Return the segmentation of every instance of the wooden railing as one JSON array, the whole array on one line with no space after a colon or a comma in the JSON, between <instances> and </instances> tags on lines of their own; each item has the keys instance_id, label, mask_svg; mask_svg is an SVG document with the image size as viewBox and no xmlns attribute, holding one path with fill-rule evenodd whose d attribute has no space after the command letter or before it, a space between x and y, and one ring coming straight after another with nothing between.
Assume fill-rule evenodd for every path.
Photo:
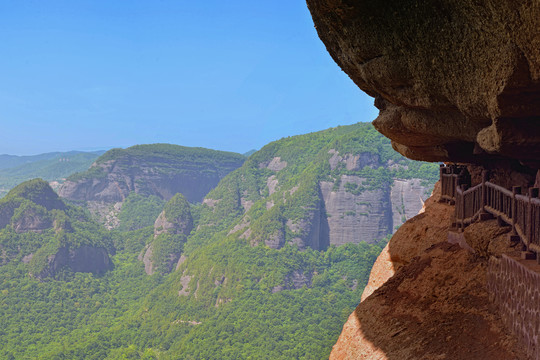
<instances>
[{"instance_id":1,"label":"wooden railing","mask_svg":"<svg viewBox=\"0 0 540 360\"><path fill-rule=\"evenodd\" d=\"M482 188L481 184L467 190L465 185L456 189L456 196L455 207L456 219L459 219L463 227L475 221L481 212L482 210Z\"/></svg>"},{"instance_id":2,"label":"wooden railing","mask_svg":"<svg viewBox=\"0 0 540 360\"><path fill-rule=\"evenodd\" d=\"M448 166L442 165L440 167L440 175L442 190L441 198L448 201L452 203L456 201L456 190L460 183L460 177L463 171L463 167L452 165Z\"/></svg>"},{"instance_id":3,"label":"wooden railing","mask_svg":"<svg viewBox=\"0 0 540 360\"><path fill-rule=\"evenodd\" d=\"M470 180L464 167L441 165L440 174L442 191L441 199L455 204L455 219L457 227L463 228L477 220L494 216L500 221L512 225L512 235L519 238L526 249L540 254L540 202L538 188L530 188L527 195L521 195L521 187L514 186L511 191L503 187L487 181L487 174L485 170L482 176L482 183L470 188Z\"/></svg>"}]
</instances>

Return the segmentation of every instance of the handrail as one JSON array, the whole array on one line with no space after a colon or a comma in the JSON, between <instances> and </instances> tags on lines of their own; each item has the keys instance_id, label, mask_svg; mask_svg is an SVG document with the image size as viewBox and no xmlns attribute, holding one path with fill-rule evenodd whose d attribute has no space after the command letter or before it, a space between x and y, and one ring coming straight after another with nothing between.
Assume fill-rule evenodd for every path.
<instances>
[{"instance_id":1,"label":"handrail","mask_svg":"<svg viewBox=\"0 0 540 360\"><path fill-rule=\"evenodd\" d=\"M481 183L469 189L470 181L465 175L466 171L463 167L440 165L440 176L442 192L441 199L455 204L455 213L456 225L462 228L481 218L483 214L491 214L512 226L512 234L518 237L528 250L539 253L538 258L540 262L540 201L538 188L530 188L527 195L521 195L521 187L514 187L510 190L486 180L488 172L484 171Z\"/></svg>"},{"instance_id":2,"label":"handrail","mask_svg":"<svg viewBox=\"0 0 540 360\"><path fill-rule=\"evenodd\" d=\"M512 196L512 191L509 190L501 186L495 184L488 181L486 181L485 184L487 187L495 189L498 191L499 191L508 196Z\"/></svg>"}]
</instances>

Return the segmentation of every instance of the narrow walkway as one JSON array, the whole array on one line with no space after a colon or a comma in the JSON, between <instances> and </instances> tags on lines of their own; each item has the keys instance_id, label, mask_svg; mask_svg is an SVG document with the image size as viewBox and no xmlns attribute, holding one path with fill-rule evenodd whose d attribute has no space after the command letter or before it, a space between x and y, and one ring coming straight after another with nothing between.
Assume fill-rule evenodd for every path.
<instances>
[{"instance_id":1,"label":"narrow walkway","mask_svg":"<svg viewBox=\"0 0 540 360\"><path fill-rule=\"evenodd\" d=\"M539 189L534 187L528 189L528 195L522 195L522 187L514 186L511 191L488 181L489 175L487 171L483 171L481 183L471 188L471 178L465 166L441 165L440 170L441 187L442 191L440 201L446 201L455 206L455 220L454 227L461 230L475 221L487 220L495 217L501 225L507 224L512 226L512 230L509 236L511 241L516 244L521 244L522 259L536 259L540 264L540 256L536 256L540 251L540 208Z\"/></svg>"}]
</instances>

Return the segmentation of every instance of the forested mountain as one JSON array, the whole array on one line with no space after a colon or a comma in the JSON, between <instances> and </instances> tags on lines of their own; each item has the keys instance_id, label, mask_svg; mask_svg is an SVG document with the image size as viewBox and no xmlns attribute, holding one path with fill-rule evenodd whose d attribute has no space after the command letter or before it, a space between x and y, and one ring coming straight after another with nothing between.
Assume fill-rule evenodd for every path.
<instances>
[{"instance_id":1,"label":"forested mountain","mask_svg":"<svg viewBox=\"0 0 540 360\"><path fill-rule=\"evenodd\" d=\"M13 262L21 261L28 265L28 274L32 277L39 279L50 277L57 277L63 271L102 273L110 269L112 264L109 257L109 252L114 251L113 244L108 233L92 220L81 209L65 204L45 181L38 179L22 183L10 191L4 198L0 199L0 264L4 265Z\"/></svg>"},{"instance_id":2,"label":"forested mountain","mask_svg":"<svg viewBox=\"0 0 540 360\"><path fill-rule=\"evenodd\" d=\"M56 152L30 156L0 155L0 197L5 195L9 190L21 182L35 178L41 178L50 182L62 182L65 178L74 173L86 170L98 157L104 153L104 151L87 152L73 151L68 152Z\"/></svg>"},{"instance_id":3,"label":"forested mountain","mask_svg":"<svg viewBox=\"0 0 540 360\"><path fill-rule=\"evenodd\" d=\"M429 194L438 175L438 165L411 161L394 152L389 141L379 134L370 124L360 123L304 135L287 138L269 144L251 156L242 167L225 178L202 202L200 231L193 238L204 241L218 228L214 225L220 223L219 230L226 230L229 235L233 234L254 244L262 242L273 248L280 248L291 242L302 248L309 247L323 251L331 245L365 242L371 243L390 234L408 218L417 214Z\"/></svg>"},{"instance_id":4,"label":"forested mountain","mask_svg":"<svg viewBox=\"0 0 540 360\"><path fill-rule=\"evenodd\" d=\"M59 190L59 195L69 200L87 206L92 213L109 228L120 226L119 216L122 205L129 196L134 193L146 197L156 197L166 202L177 193L181 193L191 202L200 202L204 197L225 175L241 166L246 159L242 154L167 144L151 144L149 145L138 145L125 149L114 149L110 150L97 159L88 170L72 175L64 182Z\"/></svg>"},{"instance_id":5,"label":"forested mountain","mask_svg":"<svg viewBox=\"0 0 540 360\"><path fill-rule=\"evenodd\" d=\"M187 196L178 193L165 202L155 194L153 198L130 192L123 204L131 210L124 212L126 228L95 231L113 264L107 271L97 274L73 271L68 265L52 276L36 278L30 264L22 260L35 248L18 252L0 267L0 335L3 345L0 349L0 358L39 359L327 359L347 316L354 308L367 281L371 267L385 242L385 237L413 210L409 203L413 200L419 204L437 177L437 166L409 161L393 152L390 143L368 124L357 124L284 139L269 144L249 157L241 167L224 177L201 203L189 203ZM130 231L129 218L141 219L147 227ZM81 209L76 217L63 209L69 219L79 217L92 227ZM356 231L341 232L334 228L333 220L342 227L351 226ZM362 217L367 217L374 226L363 228ZM27 231L28 236L44 235L53 228L40 233ZM13 243L24 241L20 236L6 241ZM13 228L13 220L5 229Z\"/></svg>"}]
</instances>

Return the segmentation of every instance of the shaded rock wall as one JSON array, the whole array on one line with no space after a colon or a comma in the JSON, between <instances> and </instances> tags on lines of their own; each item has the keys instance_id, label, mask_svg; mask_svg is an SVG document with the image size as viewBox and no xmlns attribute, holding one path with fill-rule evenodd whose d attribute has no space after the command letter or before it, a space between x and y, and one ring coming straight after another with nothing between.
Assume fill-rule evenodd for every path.
<instances>
[{"instance_id":1,"label":"shaded rock wall","mask_svg":"<svg viewBox=\"0 0 540 360\"><path fill-rule=\"evenodd\" d=\"M321 198L317 207L311 211L307 217L295 223L289 220L286 224L293 233L300 233L301 235L292 239L292 243L303 249L307 247L317 250L326 250L330 244L331 240L330 235L330 231L328 219L328 214L326 209L324 200L322 198L322 194L318 194Z\"/></svg>"},{"instance_id":2,"label":"shaded rock wall","mask_svg":"<svg viewBox=\"0 0 540 360\"><path fill-rule=\"evenodd\" d=\"M112 149L100 157L87 171L70 176L62 185L59 191L60 196L76 201L96 201L108 203L122 202L132 192L145 195L153 195L169 201L176 193L181 193L191 202L200 202L209 191L216 186L219 181L229 173L242 165L245 158L239 154L225 152L199 148L191 148L167 144L136 145L126 149Z\"/></svg>"},{"instance_id":3,"label":"shaded rock wall","mask_svg":"<svg viewBox=\"0 0 540 360\"><path fill-rule=\"evenodd\" d=\"M59 248L55 254L49 256L47 260L48 264L39 274L35 274L37 278L54 277L63 267L67 266L74 272L90 272L96 274L100 274L112 269L113 264L106 250L102 248L100 248L84 245L78 248L72 249L65 247Z\"/></svg>"},{"instance_id":4,"label":"shaded rock wall","mask_svg":"<svg viewBox=\"0 0 540 360\"><path fill-rule=\"evenodd\" d=\"M14 221L12 221L12 225L14 229L17 233L22 233L30 231L35 232L39 232L49 228L53 226L53 223L50 217L46 213L37 211L32 208L26 208L22 214Z\"/></svg>"}]
</instances>

